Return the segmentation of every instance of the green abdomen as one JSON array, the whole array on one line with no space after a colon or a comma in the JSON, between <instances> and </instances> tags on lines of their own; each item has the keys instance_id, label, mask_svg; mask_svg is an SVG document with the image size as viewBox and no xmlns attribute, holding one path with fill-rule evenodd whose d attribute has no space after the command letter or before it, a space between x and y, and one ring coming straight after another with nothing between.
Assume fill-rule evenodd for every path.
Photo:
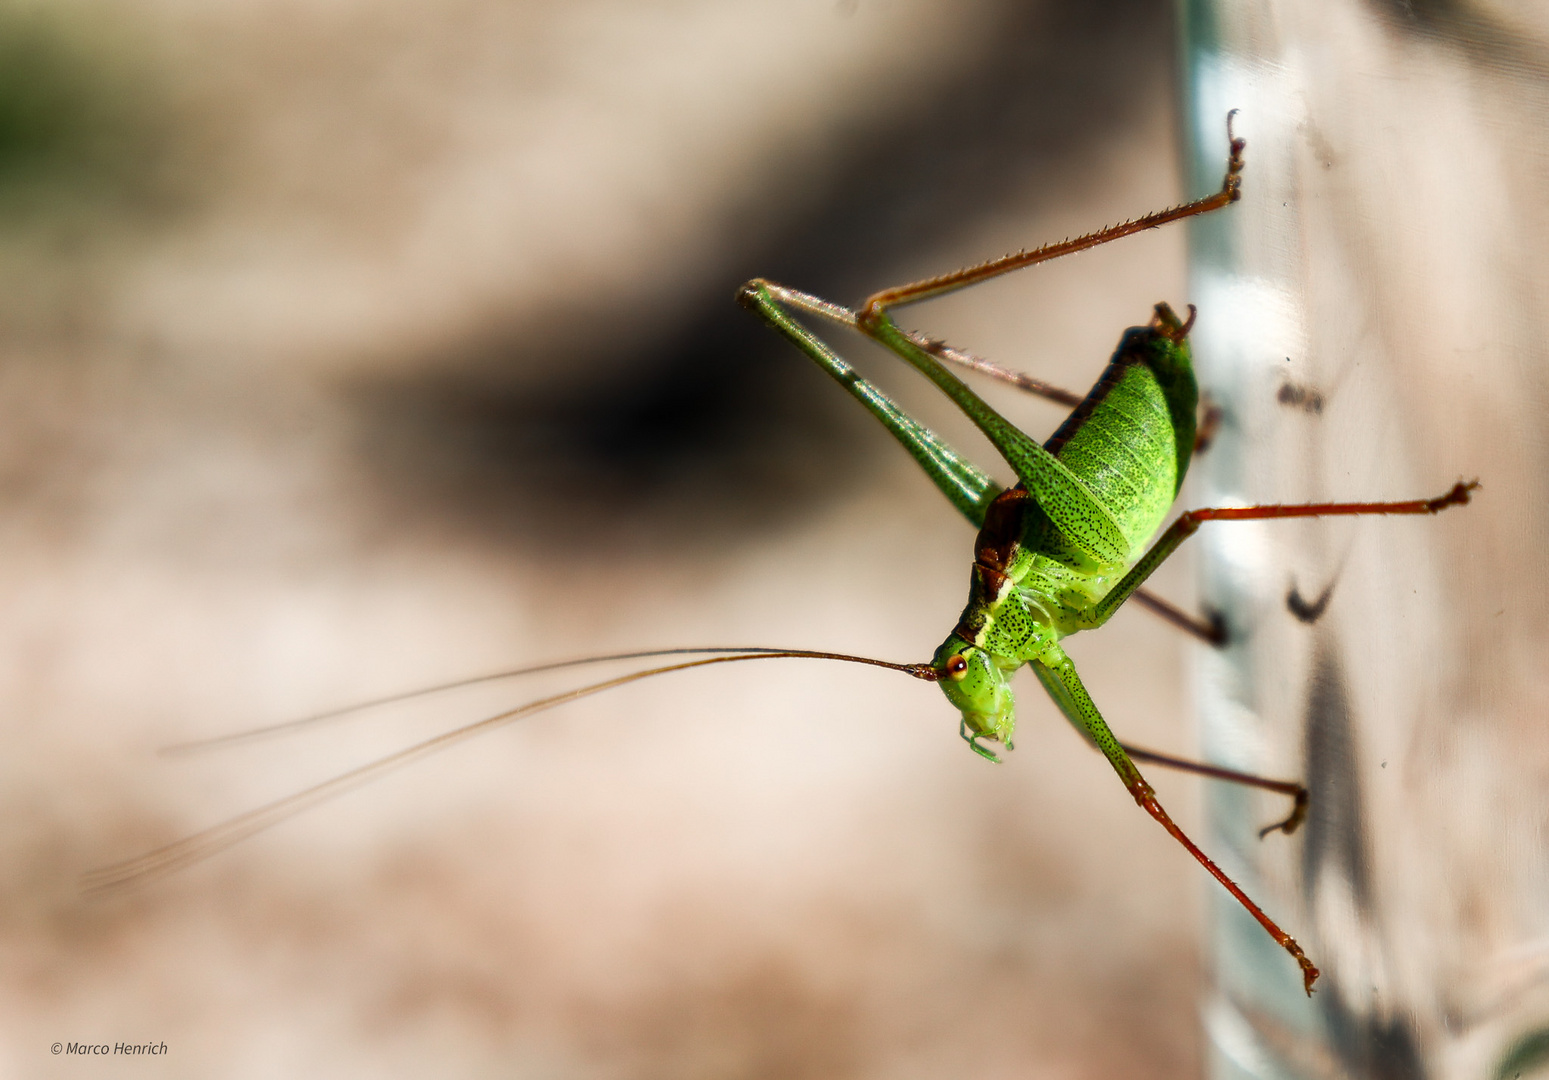
<instances>
[{"instance_id":1,"label":"green abdomen","mask_svg":"<svg viewBox=\"0 0 1549 1080\"><path fill-rule=\"evenodd\" d=\"M1183 371L1162 369L1160 378L1141 350L1121 350L1086 399L1045 445L1093 492L1115 518L1136 556L1161 524L1175 498L1192 450L1197 392L1185 352L1182 357Z\"/></svg>"}]
</instances>

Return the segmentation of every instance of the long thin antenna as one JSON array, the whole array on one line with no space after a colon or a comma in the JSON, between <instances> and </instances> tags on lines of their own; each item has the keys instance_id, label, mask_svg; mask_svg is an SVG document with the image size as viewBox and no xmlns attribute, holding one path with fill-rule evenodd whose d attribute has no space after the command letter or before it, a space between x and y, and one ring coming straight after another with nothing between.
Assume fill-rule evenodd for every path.
<instances>
[{"instance_id":1,"label":"long thin antenna","mask_svg":"<svg viewBox=\"0 0 1549 1080\"><path fill-rule=\"evenodd\" d=\"M181 742L160 748L157 752L165 756L180 756L258 740L349 716L372 709L482 684L584 665L678 655L756 654L795 653L803 651L768 647L677 647L665 649L638 651L549 662L474 676L375 698L281 722L215 736Z\"/></svg>"},{"instance_id":2,"label":"long thin antenna","mask_svg":"<svg viewBox=\"0 0 1549 1080\"><path fill-rule=\"evenodd\" d=\"M900 664L864 657L819 651L784 650L717 656L638 671L526 703L421 742L132 859L86 872L80 879L81 892L90 897L132 885L146 883L210 857L290 817L407 764L524 717L610 689L663 674L724 663L784 658L829 660L861 664L898 671L926 681L938 681L939 674L930 664Z\"/></svg>"}]
</instances>

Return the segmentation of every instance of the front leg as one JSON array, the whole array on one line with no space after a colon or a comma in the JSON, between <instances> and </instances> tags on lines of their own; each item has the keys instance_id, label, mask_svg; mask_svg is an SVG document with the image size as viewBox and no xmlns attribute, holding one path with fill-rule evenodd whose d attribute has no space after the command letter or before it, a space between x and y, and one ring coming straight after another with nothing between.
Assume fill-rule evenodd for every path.
<instances>
[{"instance_id":1,"label":"front leg","mask_svg":"<svg viewBox=\"0 0 1549 1080\"><path fill-rule=\"evenodd\" d=\"M1081 681L1074 665L1058 646L1051 646L1032 666L1056 703L1067 716L1106 756L1137 803L1144 809L1226 888L1263 927L1299 964L1303 972L1304 988L1309 995L1319 972L1296 941L1286 933L1175 824L1157 799L1155 793L1107 725Z\"/></svg>"}]
</instances>

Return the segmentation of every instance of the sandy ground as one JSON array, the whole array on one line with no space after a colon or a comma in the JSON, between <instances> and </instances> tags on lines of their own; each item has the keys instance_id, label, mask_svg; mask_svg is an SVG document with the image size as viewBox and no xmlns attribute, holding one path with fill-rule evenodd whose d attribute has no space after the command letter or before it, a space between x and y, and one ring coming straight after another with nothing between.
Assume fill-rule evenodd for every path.
<instances>
[{"instance_id":1,"label":"sandy ground","mask_svg":"<svg viewBox=\"0 0 1549 1080\"><path fill-rule=\"evenodd\" d=\"M0 560L0 1074L199 1076L885 1077L1170 1077L1196 1074L1200 872L1134 805L1028 681L1016 754L999 770L967 753L936 690L887 673L794 661L690 673L615 692L483 738L316 810L178 875L102 899L82 900L77 875L208 825L426 735L577 681L569 675L453 694L269 742L173 759L157 747L529 661L684 644L793 645L923 661L953 624L964 598L971 531L859 411L731 300L737 283L758 273L852 303L870 289L1127 217L1179 199L1170 12L1140 0L1082 6L863 0L785 5L436 2L157 3L1 8L19 75L0 91ZM922 309L910 321L977 351L1082 390L1126 327L1184 292L1182 234L1155 234ZM1113 725L1133 740L1187 753L1186 642L1138 611L1071 649ZM923 387L860 346L852 348L905 402L988 461L988 452ZM53 1042L167 1044L165 1056L86 1063L49 1052ZM987 390L1035 434L1053 430L1058 409ZM1162 778L1179 820L1194 821L1195 785ZM1160 591L1191 599L1181 565Z\"/></svg>"}]
</instances>

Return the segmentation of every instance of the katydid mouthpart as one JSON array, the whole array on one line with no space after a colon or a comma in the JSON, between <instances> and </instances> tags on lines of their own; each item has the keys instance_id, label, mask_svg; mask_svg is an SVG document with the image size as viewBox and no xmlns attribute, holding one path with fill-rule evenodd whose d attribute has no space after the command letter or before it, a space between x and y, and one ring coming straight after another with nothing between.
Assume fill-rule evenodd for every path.
<instances>
[{"instance_id":1,"label":"katydid mouthpart","mask_svg":"<svg viewBox=\"0 0 1549 1080\"><path fill-rule=\"evenodd\" d=\"M1478 482L1458 483L1441 497L1403 502L1331 503L1196 509L1185 513L1145 549L1175 500L1194 452L1207 436L1195 417L1200 403L1187 338L1195 312L1183 319L1161 302L1147 325L1126 330L1104 373L1083 398L896 326L891 310L1138 232L1226 207L1238 200L1245 142L1233 136L1228 114L1228 167L1221 189L1210 196L1078 237L872 295L857 311L757 278L743 285L737 298L820 366L883 424L951 503L978 528L968 605L929 663L895 663L859 656L802 649L726 648L656 650L540 665L399 695L288 723L172 748L190 750L273 734L364 708L480 682L583 664L682 655L699 657L640 670L533 701L450 731L141 856L84 874L82 890L96 894L155 878L195 863L301 811L411 762L518 719L613 688L665 674L725 663L775 659L825 660L878 666L937 683L959 714L959 733L973 751L991 763L1002 760L986 743L1012 748L1016 712L1008 677L1029 665L1061 712L1110 762L1132 797L1199 861L1300 964L1307 993L1320 973L1294 939L1278 927L1171 819L1134 763L1140 760L1291 796L1291 815L1261 831L1292 833L1305 817L1309 796L1303 785L1191 762L1126 745L1115 738L1059 643L1065 636L1102 625L1130 598L1188 632L1218 647L1227 639L1219 619L1198 619L1140 588L1147 578L1205 521L1380 514L1433 514L1468 501ZM801 314L848 326L880 343L929 378L982 431L1019 479L1007 490L896 405L797 320ZM1074 408L1052 437L1041 444L1002 417L947 368L947 363L975 371Z\"/></svg>"}]
</instances>

